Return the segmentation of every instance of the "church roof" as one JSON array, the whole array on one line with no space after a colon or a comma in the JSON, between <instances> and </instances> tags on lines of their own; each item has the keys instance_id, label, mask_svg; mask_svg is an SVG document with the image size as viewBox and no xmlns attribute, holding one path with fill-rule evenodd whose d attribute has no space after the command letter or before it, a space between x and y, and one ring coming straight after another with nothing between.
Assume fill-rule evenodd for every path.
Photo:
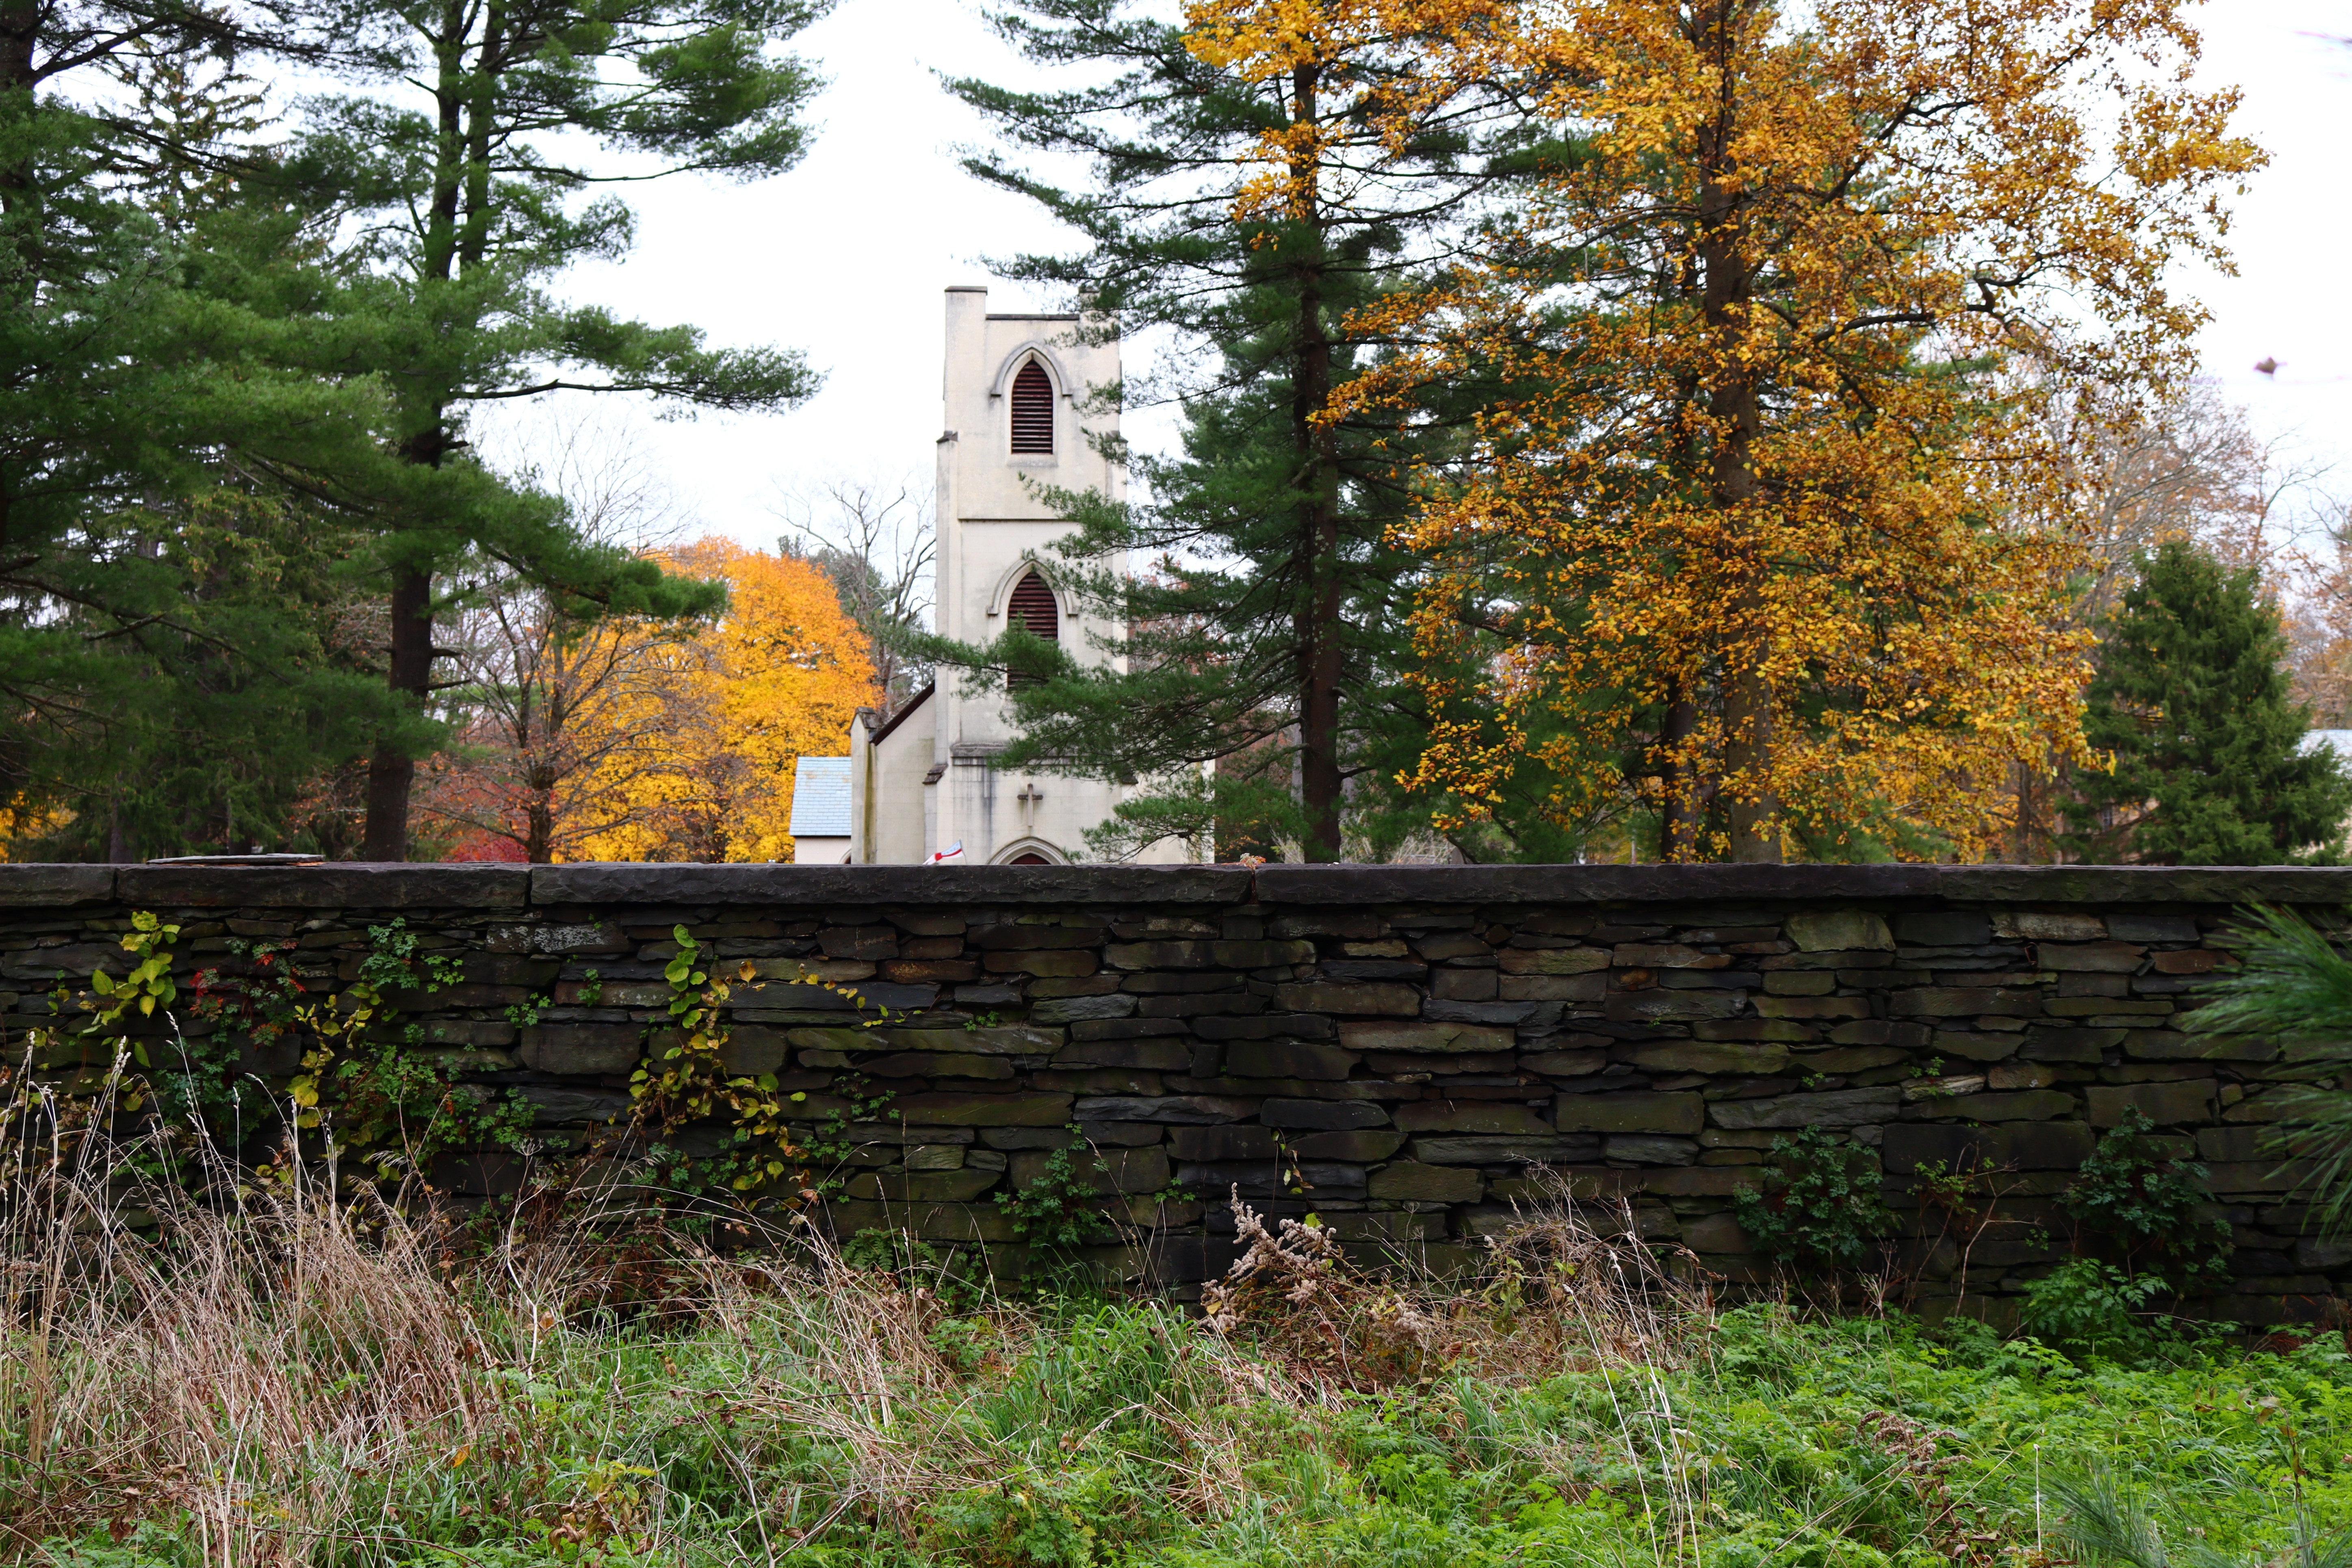
<instances>
[{"instance_id":1,"label":"church roof","mask_svg":"<svg viewBox=\"0 0 2352 1568\"><path fill-rule=\"evenodd\" d=\"M794 837L847 837L851 832L850 793L850 757L803 756L798 758L790 831Z\"/></svg>"}]
</instances>

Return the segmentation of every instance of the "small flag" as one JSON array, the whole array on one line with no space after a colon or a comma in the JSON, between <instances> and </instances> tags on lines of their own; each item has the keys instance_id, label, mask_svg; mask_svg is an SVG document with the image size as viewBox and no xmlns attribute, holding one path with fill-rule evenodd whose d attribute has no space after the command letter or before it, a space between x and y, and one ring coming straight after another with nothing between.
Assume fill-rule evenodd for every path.
<instances>
[{"instance_id":1,"label":"small flag","mask_svg":"<svg viewBox=\"0 0 2352 1568\"><path fill-rule=\"evenodd\" d=\"M961 858L963 853L963 847L960 839L945 849L933 852L927 858L927 864L936 865L953 859Z\"/></svg>"}]
</instances>

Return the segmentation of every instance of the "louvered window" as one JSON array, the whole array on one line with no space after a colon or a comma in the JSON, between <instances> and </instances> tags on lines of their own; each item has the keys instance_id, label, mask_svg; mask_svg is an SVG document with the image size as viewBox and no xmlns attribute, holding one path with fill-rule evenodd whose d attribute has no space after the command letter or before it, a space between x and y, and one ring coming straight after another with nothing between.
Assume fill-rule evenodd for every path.
<instances>
[{"instance_id":1,"label":"louvered window","mask_svg":"<svg viewBox=\"0 0 2352 1568\"><path fill-rule=\"evenodd\" d=\"M1033 570L1024 575L1013 591L1008 603L1008 615L1011 623L1021 626L1040 638L1051 641L1058 639L1058 609L1051 590Z\"/></svg>"},{"instance_id":2,"label":"louvered window","mask_svg":"<svg viewBox=\"0 0 2352 1568\"><path fill-rule=\"evenodd\" d=\"M1058 641L1058 610L1054 595L1045 582L1034 571L1024 574L1011 594L1007 605L1008 626L1020 627L1046 641ZM1035 683L1034 679L1015 671L1008 671L1008 689L1017 689Z\"/></svg>"},{"instance_id":3,"label":"louvered window","mask_svg":"<svg viewBox=\"0 0 2352 1568\"><path fill-rule=\"evenodd\" d=\"M1014 378L1011 395L1012 419L1011 451L1014 454L1051 454L1054 450L1054 388L1044 368L1034 359L1024 363Z\"/></svg>"}]
</instances>

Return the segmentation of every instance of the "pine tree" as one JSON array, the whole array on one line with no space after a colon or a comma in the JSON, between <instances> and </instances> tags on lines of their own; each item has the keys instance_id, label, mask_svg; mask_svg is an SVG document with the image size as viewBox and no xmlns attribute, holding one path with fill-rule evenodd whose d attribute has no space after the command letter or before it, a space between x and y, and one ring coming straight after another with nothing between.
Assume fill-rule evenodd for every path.
<instances>
[{"instance_id":1,"label":"pine tree","mask_svg":"<svg viewBox=\"0 0 2352 1568\"><path fill-rule=\"evenodd\" d=\"M386 682L411 713L423 713L434 685L435 575L476 551L502 561L581 605L667 618L717 611L725 589L667 577L654 563L582 537L554 498L521 492L482 472L469 455L466 415L474 405L565 389L646 395L688 406L742 411L790 405L813 392L816 381L797 354L769 349L714 350L696 328L656 326L553 299L548 285L571 262L625 251L635 216L617 197L579 198L610 181L699 171L748 180L784 170L799 160L807 133L793 117L817 85L812 70L778 48L823 9L814 0L491 0L491 4L415 6L381 0L335 0L327 7L372 93L313 102L315 125L287 168L289 180L323 207L362 220L372 272L350 289L376 368L396 394L394 450L409 471L347 488L381 522L375 549L390 605ZM412 735L388 729L370 763L364 855L381 860L404 858L416 747ZM640 162L625 177L581 161L589 143Z\"/></svg>"},{"instance_id":2,"label":"pine tree","mask_svg":"<svg viewBox=\"0 0 2352 1568\"><path fill-rule=\"evenodd\" d=\"M299 19L246 9L236 17L172 0L69 0L0 8L0 793L14 836L45 839L33 853L112 858L276 838L276 822L302 777L383 714L324 635L341 610L337 565L365 542L306 491L310 476L356 471L380 460L386 402L368 377L320 373L320 334L305 314L320 283L299 216L254 205L230 165L248 152L260 123L248 79L200 57L316 61L321 45Z\"/></svg>"},{"instance_id":3,"label":"pine tree","mask_svg":"<svg viewBox=\"0 0 2352 1568\"><path fill-rule=\"evenodd\" d=\"M1413 456L1454 437L1445 420L1330 419L1332 390L1382 349L1354 314L1431 257L1473 196L1506 177L1493 157L1521 126L1507 107L1471 91L1427 108L1401 147L1365 132L1365 107L1397 85L1383 39L1318 34L1301 68L1255 76L1223 61L1216 40L1129 0L1028 0L995 24L1033 64L1113 70L1096 87L1027 93L965 79L949 85L1018 147L1087 163L1088 181L1073 188L1002 152L969 161L977 176L1034 200L1087 237L1083 252L1013 258L1001 272L1062 289L1129 332L1171 329L1177 368L1154 382L1093 389L1101 397L1175 402L1185 418L1182 454L1130 465L1147 501L1116 506L1095 495L1053 496L1080 525L1047 573L1110 626L1124 671L1080 662L1015 630L988 648L926 647L929 658L998 682L1008 667L1027 676L1008 699L1024 734L1005 762L1146 784L1097 847L1116 854L1167 836L1214 837L1221 856L1296 844L1309 861L1381 853L1428 827L1429 805L1401 800L1392 780L1414 758L1424 719L1404 671L1412 563L1385 542L1417 499L1399 476Z\"/></svg>"},{"instance_id":4,"label":"pine tree","mask_svg":"<svg viewBox=\"0 0 2352 1568\"><path fill-rule=\"evenodd\" d=\"M2352 785L2331 750L2301 751L2311 713L2290 695L2286 640L2273 607L2261 598L2254 568L2226 566L2192 544L2174 540L2139 559L2137 582L2125 595L2102 644L2084 729L2092 744L2114 752L2114 772L2084 773L2068 848L2080 860L2182 865L2258 865L2340 858Z\"/></svg>"}]
</instances>

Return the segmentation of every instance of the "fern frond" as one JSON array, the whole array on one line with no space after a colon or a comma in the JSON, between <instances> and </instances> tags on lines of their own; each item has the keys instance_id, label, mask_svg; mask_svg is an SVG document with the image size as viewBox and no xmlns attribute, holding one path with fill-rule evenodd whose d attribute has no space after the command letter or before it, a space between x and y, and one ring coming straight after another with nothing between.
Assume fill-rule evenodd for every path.
<instances>
[{"instance_id":1,"label":"fern frond","mask_svg":"<svg viewBox=\"0 0 2352 1568\"><path fill-rule=\"evenodd\" d=\"M2205 994L2215 1000L2186 1016L2187 1027L2197 1033L2257 1036L2299 1048L2309 1062L2352 1070L2352 962L2302 916L2283 909L2256 905L2232 934L2245 944L2242 969L2213 983ZM2279 1152L2293 1152L2311 1161L2311 1173L2304 1186L2326 1230L2342 1231L2352 1219L2352 1095L2315 1088L2293 1094L2288 1119L2273 1128Z\"/></svg>"},{"instance_id":2,"label":"fern frond","mask_svg":"<svg viewBox=\"0 0 2352 1568\"><path fill-rule=\"evenodd\" d=\"M2112 1471L2102 1467L2077 1478L2053 1478L2046 1487L2065 1511L2058 1531L2086 1561L2131 1568L2171 1568L2170 1558L2142 1497L2123 1485Z\"/></svg>"}]
</instances>

